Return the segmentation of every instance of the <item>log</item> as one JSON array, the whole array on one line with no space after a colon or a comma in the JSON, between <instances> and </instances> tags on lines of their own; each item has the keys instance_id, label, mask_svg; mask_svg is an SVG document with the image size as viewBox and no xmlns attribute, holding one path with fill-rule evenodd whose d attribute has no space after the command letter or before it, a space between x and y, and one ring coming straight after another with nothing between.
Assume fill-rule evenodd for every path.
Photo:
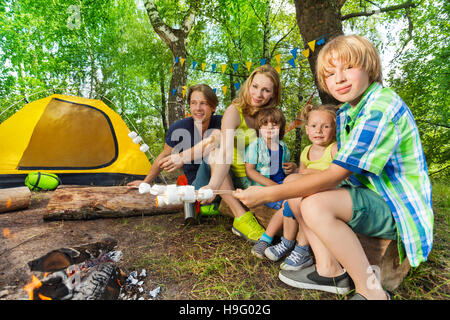
<instances>
[{"instance_id":1,"label":"log","mask_svg":"<svg viewBox=\"0 0 450 320\"><path fill-rule=\"evenodd\" d=\"M386 289L392 291L396 289L400 285L410 269L409 261L406 258L400 265L397 245L397 241L387 239L368 237L361 234L357 234L361 244L366 254L370 264L378 266L380 274L382 286ZM265 206L259 206L251 209L255 216L262 226L267 227L271 218L277 210L275 210ZM228 205L222 200L219 209L221 213L229 216L234 217ZM283 235L280 230L277 235Z\"/></svg>"},{"instance_id":2,"label":"log","mask_svg":"<svg viewBox=\"0 0 450 320\"><path fill-rule=\"evenodd\" d=\"M183 210L183 205L156 206L156 196L149 194L139 194L138 189L131 189L125 186L97 187L88 186L84 187L69 187L65 186L56 188L49 202L43 215L43 219L47 221L56 220L84 220L102 218L113 218L174 213L179 212Z\"/></svg>"},{"instance_id":3,"label":"log","mask_svg":"<svg viewBox=\"0 0 450 320\"><path fill-rule=\"evenodd\" d=\"M31 193L28 187L24 186L24 187L9 188L5 189L0 189L0 212L6 212L13 211L26 208L30 205Z\"/></svg>"}]
</instances>

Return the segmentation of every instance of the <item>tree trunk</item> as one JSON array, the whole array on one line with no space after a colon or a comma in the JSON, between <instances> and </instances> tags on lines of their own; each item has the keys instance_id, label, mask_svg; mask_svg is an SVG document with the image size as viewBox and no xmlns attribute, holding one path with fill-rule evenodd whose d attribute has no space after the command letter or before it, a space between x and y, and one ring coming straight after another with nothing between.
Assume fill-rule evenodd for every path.
<instances>
[{"instance_id":1,"label":"tree trunk","mask_svg":"<svg viewBox=\"0 0 450 320\"><path fill-rule=\"evenodd\" d=\"M186 42L188 35L193 26L195 15L197 8L197 1L193 2L182 22L180 29L175 29L169 26L162 20L156 7L152 0L145 0L144 4L151 23L154 30L170 49L174 57L174 62L177 57L178 59L178 63L174 63L173 68L172 77L170 83L170 88L168 94L168 119L169 125L178 120L184 118L185 112L185 106L184 99L182 95L182 87L186 85L187 75L186 60L182 66L181 63L181 59L186 59L187 55Z\"/></svg>"},{"instance_id":2,"label":"tree trunk","mask_svg":"<svg viewBox=\"0 0 450 320\"><path fill-rule=\"evenodd\" d=\"M28 207L30 203L31 193L28 187L24 186L25 187L10 188L4 189L0 189L0 212L4 212L13 211L26 208Z\"/></svg>"},{"instance_id":3,"label":"tree trunk","mask_svg":"<svg viewBox=\"0 0 450 320\"><path fill-rule=\"evenodd\" d=\"M324 35L326 36L325 41L327 42L333 38L343 34L340 9L345 1L329 0L294 0L296 11L297 22L305 47L307 47L307 43ZM319 88L318 85L316 75L316 61L320 47L316 47L315 51L310 53L308 59L311 71L314 76L316 87ZM338 102L333 98L324 92L319 90L319 93L322 103L332 103L337 104Z\"/></svg>"},{"instance_id":4,"label":"tree trunk","mask_svg":"<svg viewBox=\"0 0 450 320\"><path fill-rule=\"evenodd\" d=\"M162 214L179 212L183 210L183 205L171 205L160 207L156 206L155 196L148 194L139 194L138 189L130 189L126 186L104 187L71 187L63 186L56 189L46 208L43 218L45 220L85 220L99 218L111 218Z\"/></svg>"}]
</instances>

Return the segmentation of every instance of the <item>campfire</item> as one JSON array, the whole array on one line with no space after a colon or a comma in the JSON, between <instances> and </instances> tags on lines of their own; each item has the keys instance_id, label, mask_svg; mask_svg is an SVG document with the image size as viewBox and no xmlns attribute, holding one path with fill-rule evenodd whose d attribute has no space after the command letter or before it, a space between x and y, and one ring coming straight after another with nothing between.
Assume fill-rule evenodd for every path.
<instances>
[{"instance_id":1,"label":"campfire","mask_svg":"<svg viewBox=\"0 0 450 320\"><path fill-rule=\"evenodd\" d=\"M136 271L132 272L129 276L116 265L122 257L122 252L114 249L117 243L114 239L106 239L103 241L74 248L62 248L54 250L39 258L28 263L31 271L43 273L42 278L32 274L32 279L24 288L30 300L98 300L137 299L138 294L144 292L142 285L146 276L145 269L138 276ZM150 298L155 298L161 289L157 288L149 293Z\"/></svg>"}]
</instances>

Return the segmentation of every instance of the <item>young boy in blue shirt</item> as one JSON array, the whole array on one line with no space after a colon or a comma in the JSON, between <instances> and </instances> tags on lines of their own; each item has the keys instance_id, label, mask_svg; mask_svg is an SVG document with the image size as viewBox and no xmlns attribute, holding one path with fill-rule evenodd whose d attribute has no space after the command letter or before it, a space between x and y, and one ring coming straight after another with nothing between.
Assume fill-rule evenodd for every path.
<instances>
[{"instance_id":1,"label":"young boy in blue shirt","mask_svg":"<svg viewBox=\"0 0 450 320\"><path fill-rule=\"evenodd\" d=\"M356 232L368 236L398 240L400 260L403 260L405 251L411 266L416 267L428 258L433 242L433 215L431 199L431 186L419 133L411 111L395 92L382 86L381 63L378 52L368 40L355 35L337 37L325 45L319 53L316 70L319 86L342 103L337 116L337 132L338 152L328 170L305 176L283 185L264 187L255 186L242 191L237 189L235 196L250 208L261 203L289 198L288 204L308 239L317 263L300 271L279 271L280 280L295 287L345 293L350 290L349 276L354 281L356 294L352 299L389 299L390 295L384 291L378 279L374 279L373 270L357 237ZM309 196L301 201L294 198Z\"/></svg>"}]
</instances>

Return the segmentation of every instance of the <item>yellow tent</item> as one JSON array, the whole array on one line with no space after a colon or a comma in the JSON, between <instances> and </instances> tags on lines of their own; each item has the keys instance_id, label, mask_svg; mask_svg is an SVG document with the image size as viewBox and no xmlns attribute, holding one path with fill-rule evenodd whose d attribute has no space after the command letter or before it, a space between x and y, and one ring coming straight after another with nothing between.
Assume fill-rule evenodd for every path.
<instances>
[{"instance_id":1,"label":"yellow tent","mask_svg":"<svg viewBox=\"0 0 450 320\"><path fill-rule=\"evenodd\" d=\"M72 96L55 94L46 98L29 103L0 125L0 188L23 185L25 177L29 172L38 171L56 173L64 184L97 185L116 185L135 179L142 179L148 172L151 165L146 156L128 135L130 131L120 116L101 101Z\"/></svg>"}]
</instances>

